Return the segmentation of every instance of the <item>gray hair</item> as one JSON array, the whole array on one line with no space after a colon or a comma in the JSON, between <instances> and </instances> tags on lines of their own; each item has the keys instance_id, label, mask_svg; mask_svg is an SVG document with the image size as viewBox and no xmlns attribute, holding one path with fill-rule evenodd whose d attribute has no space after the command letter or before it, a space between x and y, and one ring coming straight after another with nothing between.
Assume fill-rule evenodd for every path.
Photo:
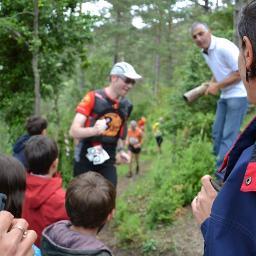
<instances>
[{"instance_id":1,"label":"gray hair","mask_svg":"<svg viewBox=\"0 0 256 256\"><path fill-rule=\"evenodd\" d=\"M133 119L130 123L131 126L136 127L137 126L137 122L134 120Z\"/></svg>"},{"instance_id":2,"label":"gray hair","mask_svg":"<svg viewBox=\"0 0 256 256\"><path fill-rule=\"evenodd\" d=\"M190 31L191 35L195 29L199 26L201 26L207 31L209 31L209 28L207 24L200 22L194 22L191 26Z\"/></svg>"}]
</instances>

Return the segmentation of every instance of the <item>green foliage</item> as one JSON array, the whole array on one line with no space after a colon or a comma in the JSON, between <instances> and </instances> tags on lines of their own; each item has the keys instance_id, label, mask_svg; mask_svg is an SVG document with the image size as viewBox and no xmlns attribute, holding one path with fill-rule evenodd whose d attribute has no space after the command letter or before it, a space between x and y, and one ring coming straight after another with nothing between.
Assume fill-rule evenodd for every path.
<instances>
[{"instance_id":1,"label":"green foliage","mask_svg":"<svg viewBox=\"0 0 256 256\"><path fill-rule=\"evenodd\" d=\"M3 103L4 107L1 106L0 108L4 109L4 111L2 115L2 118L8 128L9 137L10 139L10 143L13 143L17 138L19 136L23 133L24 133L24 126L25 120L24 115L29 116L31 112L30 111L30 107L33 103L32 102L32 97L27 96L31 93L21 92L20 93L16 92L18 93L13 93L11 97L10 98L6 97L2 100L2 105Z\"/></svg>"},{"instance_id":2,"label":"green foliage","mask_svg":"<svg viewBox=\"0 0 256 256\"><path fill-rule=\"evenodd\" d=\"M24 130L23 124L27 116L33 113L34 97L34 82L31 61L33 51L39 47L39 64L41 81L42 113L49 121L48 135L57 141L60 153L59 169L62 173L66 185L72 177L73 161L73 142L68 133L74 114L75 107L86 91L104 86L108 82L107 78L113 61L124 60L133 64L138 72L143 75L143 79L128 96L134 106L131 119L139 119L142 115L147 118L146 136L143 150L147 155L150 164L143 180L118 198L115 223L116 232L122 246L139 244L144 254L154 253L158 242L151 238L151 229L159 225L172 223L177 216L179 208L189 203L200 187L199 182L202 175L207 173L212 174L214 163L210 141L211 127L214 116L217 97L202 97L192 104L187 104L182 97L184 93L211 78L211 73L204 61L199 50L192 41L189 29L192 23L196 20L208 23L215 35L231 39L233 34L233 6L225 7L206 12L194 4L181 10L174 9L175 1L150 1L146 0L130 1L112 1L111 17L102 19L104 25L92 28L96 17L90 17L76 10L81 1L75 0L52 1L41 0L39 4L39 38L33 37L33 11L32 2L21 0L3 0L0 5L0 110L0 126L1 152L10 153L12 143ZM163 127L164 133L163 154L158 156L151 126L161 116L164 120ZM140 15L147 25L142 29L137 29L131 25L132 17ZM119 174L124 175L128 166L120 168ZM135 5L139 8L131 11L130 7Z\"/></svg>"},{"instance_id":3,"label":"green foliage","mask_svg":"<svg viewBox=\"0 0 256 256\"><path fill-rule=\"evenodd\" d=\"M33 113L34 105L34 81L31 61L34 50L39 48L39 64L41 83L41 96L50 98L58 96L64 73L67 77L73 75L75 64L79 58L84 63L87 58L87 53L85 47L85 42L88 43L91 38L91 29L94 19L82 13L80 13L74 8L81 2L76 0L62 1L55 2L46 0L40 2L39 13L39 38L34 37L33 30L33 1L23 1L19 0L11 1L6 0L1 2L0 15L0 42L2 46L0 50L0 64L2 68L0 71L0 82L1 86L0 101L0 108L6 113L3 117L8 126L11 133L11 137L16 137L17 133L16 128L22 125L27 116Z\"/></svg>"},{"instance_id":4,"label":"green foliage","mask_svg":"<svg viewBox=\"0 0 256 256\"><path fill-rule=\"evenodd\" d=\"M213 174L214 166L214 158L212 154L211 144L207 139L200 135L189 138L184 137L183 130L177 133L176 139L170 142L165 138L163 146L163 151L162 155L156 155L152 158L153 154L150 152L150 165L146 175L141 182L137 182L136 186L133 185L126 193L119 198L117 206L116 227L118 236L122 243L130 244L131 241L138 243L138 239L144 242L143 250L149 252L157 245L150 242L150 229L154 228L164 223L171 224L176 218L180 208L185 205L189 204L200 188L200 177L206 173ZM141 236L142 229L144 236ZM140 238L134 239L137 235Z\"/></svg>"},{"instance_id":5,"label":"green foliage","mask_svg":"<svg viewBox=\"0 0 256 256\"><path fill-rule=\"evenodd\" d=\"M116 231L118 235L118 238L121 244L131 244L135 242L137 243L144 240L143 230L141 226L141 221L139 215L133 212L131 212L131 209L126 202L122 200L118 200L117 202L117 206L118 210L115 218L115 222L116 226L117 226Z\"/></svg>"},{"instance_id":6,"label":"green foliage","mask_svg":"<svg viewBox=\"0 0 256 256\"><path fill-rule=\"evenodd\" d=\"M138 120L139 119L143 116L147 117L151 115L151 111L154 106L154 100L152 90L149 84L143 84L139 81L135 86L128 96L133 105L133 111L132 111L130 119Z\"/></svg>"},{"instance_id":7,"label":"green foliage","mask_svg":"<svg viewBox=\"0 0 256 256\"><path fill-rule=\"evenodd\" d=\"M148 211L147 215L149 224L151 227L160 222L171 222L175 219L176 209L191 202L193 197L199 188L200 177L206 173L213 173L214 160L211 151L211 144L197 136L192 139L191 143L184 145L184 141L180 135L176 140L176 143L173 147L170 158L165 160L161 159L153 165L154 175L154 195L148 204Z\"/></svg>"},{"instance_id":8,"label":"green foliage","mask_svg":"<svg viewBox=\"0 0 256 256\"><path fill-rule=\"evenodd\" d=\"M11 149L11 146L9 142L9 137L8 128L5 123L1 114L0 115L0 142L1 140L0 147L0 153L10 153Z\"/></svg>"},{"instance_id":9,"label":"green foliage","mask_svg":"<svg viewBox=\"0 0 256 256\"><path fill-rule=\"evenodd\" d=\"M156 251L157 247L157 241L153 239L150 239L146 241L143 244L143 253L148 254L146 253L150 253Z\"/></svg>"},{"instance_id":10,"label":"green foliage","mask_svg":"<svg viewBox=\"0 0 256 256\"><path fill-rule=\"evenodd\" d=\"M42 105L42 109L44 113L48 113L47 118L49 122L48 128L48 132L49 136L55 139L58 144L59 152L59 169L62 174L65 187L72 177L73 173L73 163L74 147L74 143L72 139L69 135L69 129L75 113L75 108L76 104L80 101L81 97L79 90L76 86L72 80L67 80L66 82L61 84L62 90L57 102L51 99L44 101ZM58 115L55 115L57 111Z\"/></svg>"},{"instance_id":11,"label":"green foliage","mask_svg":"<svg viewBox=\"0 0 256 256\"><path fill-rule=\"evenodd\" d=\"M111 60L108 58L96 55L88 59L88 67L85 73L86 75L86 79L85 83L88 88L93 89L97 89L103 87L107 84L108 84L107 78L109 77L109 73L111 68Z\"/></svg>"}]
</instances>

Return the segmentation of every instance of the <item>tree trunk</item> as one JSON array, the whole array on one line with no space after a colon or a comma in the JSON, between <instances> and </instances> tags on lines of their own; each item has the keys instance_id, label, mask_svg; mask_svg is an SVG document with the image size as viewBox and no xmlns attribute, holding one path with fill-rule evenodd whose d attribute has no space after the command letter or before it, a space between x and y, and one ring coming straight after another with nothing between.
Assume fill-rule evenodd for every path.
<instances>
[{"instance_id":1,"label":"tree trunk","mask_svg":"<svg viewBox=\"0 0 256 256\"><path fill-rule=\"evenodd\" d=\"M159 86L160 68L160 55L158 51L159 50L156 50L155 59L154 72L155 76L154 81L154 85L153 92L156 97L159 91ZM156 37L156 49L158 49L158 47L161 43L161 35L162 31L161 28L162 24L161 22L157 25L156 30L157 30Z\"/></svg>"},{"instance_id":2,"label":"tree trunk","mask_svg":"<svg viewBox=\"0 0 256 256\"><path fill-rule=\"evenodd\" d=\"M120 60L119 58L120 42L120 36L118 32L116 34L115 32L114 43L114 55L113 62L115 63L119 61ZM121 12L119 6L117 6L116 13L117 17L116 22L116 27L118 27L118 29L121 25Z\"/></svg>"},{"instance_id":3,"label":"tree trunk","mask_svg":"<svg viewBox=\"0 0 256 256\"><path fill-rule=\"evenodd\" d=\"M33 29L35 45L33 46L34 48L32 54L32 66L34 77L34 84L35 102L35 106L34 111L35 115L40 115L41 109L41 104L40 85L40 75L38 67L38 57L39 53L38 40L38 21L39 15L38 0L34 0L34 16Z\"/></svg>"},{"instance_id":4,"label":"tree trunk","mask_svg":"<svg viewBox=\"0 0 256 256\"><path fill-rule=\"evenodd\" d=\"M172 30L172 24L173 26L172 21L173 23L172 18L171 12L169 9L168 20L168 31L167 35L168 51L168 55L167 53L168 59L168 64L169 62L168 67L169 67L168 69L168 73L167 77L168 81L171 81L173 72L172 61L172 44L171 40Z\"/></svg>"},{"instance_id":5,"label":"tree trunk","mask_svg":"<svg viewBox=\"0 0 256 256\"><path fill-rule=\"evenodd\" d=\"M159 88L159 82L160 66L160 56L157 52L155 56L155 72L154 87L154 95L157 96L159 90L158 86Z\"/></svg>"},{"instance_id":6,"label":"tree trunk","mask_svg":"<svg viewBox=\"0 0 256 256\"><path fill-rule=\"evenodd\" d=\"M86 81L85 78L85 71L82 67L82 62L80 57L79 56L78 65L78 81L79 87L81 92L84 93ZM82 3L80 3L80 9L79 11L81 16L82 14Z\"/></svg>"}]
</instances>

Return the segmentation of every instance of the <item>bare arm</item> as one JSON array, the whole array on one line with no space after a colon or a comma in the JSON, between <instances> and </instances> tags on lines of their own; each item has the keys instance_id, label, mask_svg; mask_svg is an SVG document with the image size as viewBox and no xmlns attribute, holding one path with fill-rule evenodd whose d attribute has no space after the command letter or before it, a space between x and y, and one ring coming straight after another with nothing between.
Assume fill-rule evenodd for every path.
<instances>
[{"instance_id":1,"label":"bare arm","mask_svg":"<svg viewBox=\"0 0 256 256\"><path fill-rule=\"evenodd\" d=\"M230 75L223 80L219 82L217 82L219 89L223 89L223 88L227 87L236 82L239 82L241 80L240 75L238 71L231 73Z\"/></svg>"},{"instance_id":2,"label":"bare arm","mask_svg":"<svg viewBox=\"0 0 256 256\"><path fill-rule=\"evenodd\" d=\"M128 137L128 135L126 139L126 140L124 140L119 138L117 144L117 150L118 148L120 152L121 151L124 150L126 143L126 141Z\"/></svg>"},{"instance_id":3,"label":"bare arm","mask_svg":"<svg viewBox=\"0 0 256 256\"><path fill-rule=\"evenodd\" d=\"M98 121L96 123L93 127L84 127L85 121L86 123L87 118L86 116L79 113L76 114L69 131L70 136L74 138L75 139L80 139L95 136L99 135L104 131Z\"/></svg>"},{"instance_id":4,"label":"bare arm","mask_svg":"<svg viewBox=\"0 0 256 256\"><path fill-rule=\"evenodd\" d=\"M206 92L206 94L210 93L211 94L216 95L220 89L221 89L225 88L231 85L236 82L240 81L241 80L240 75L238 71L234 72L233 72L227 77L221 81L220 82L216 82L215 78L212 78L209 84L209 86Z\"/></svg>"},{"instance_id":5,"label":"bare arm","mask_svg":"<svg viewBox=\"0 0 256 256\"><path fill-rule=\"evenodd\" d=\"M125 140L119 139L118 142L117 147L118 151L116 155L116 160L117 164L125 164L129 163L131 159L130 158L129 154L127 154L124 150Z\"/></svg>"}]
</instances>

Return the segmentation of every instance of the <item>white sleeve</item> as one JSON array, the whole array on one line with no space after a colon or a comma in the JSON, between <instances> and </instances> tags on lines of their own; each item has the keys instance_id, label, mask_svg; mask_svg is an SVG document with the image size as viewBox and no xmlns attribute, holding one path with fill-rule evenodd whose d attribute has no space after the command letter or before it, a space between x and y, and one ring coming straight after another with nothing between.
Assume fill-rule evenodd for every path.
<instances>
[{"instance_id":1,"label":"white sleeve","mask_svg":"<svg viewBox=\"0 0 256 256\"><path fill-rule=\"evenodd\" d=\"M227 40L225 40L225 42L221 48L220 49L221 52L220 52L223 59L223 61L233 72L238 71L238 62L239 50L237 46L233 43Z\"/></svg>"}]
</instances>

